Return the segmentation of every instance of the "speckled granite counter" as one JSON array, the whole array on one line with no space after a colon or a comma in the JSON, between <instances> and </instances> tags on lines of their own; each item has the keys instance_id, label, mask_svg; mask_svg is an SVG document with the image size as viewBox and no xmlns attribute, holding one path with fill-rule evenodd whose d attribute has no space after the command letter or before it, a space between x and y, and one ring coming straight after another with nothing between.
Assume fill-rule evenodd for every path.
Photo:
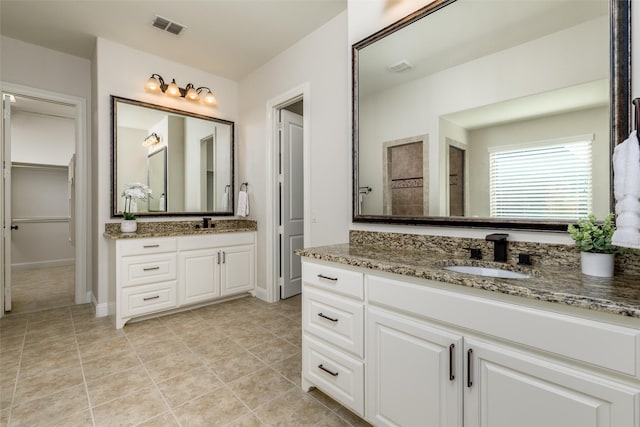
<instances>
[{"instance_id":1,"label":"speckled granite counter","mask_svg":"<svg viewBox=\"0 0 640 427\"><path fill-rule=\"evenodd\" d=\"M204 229L200 227L203 221L170 221L148 222L138 222L138 230L134 233L121 233L119 222L105 224L105 231L102 235L108 239L121 239L178 236L238 232L253 231L257 231L257 222L252 220L215 220L211 220L212 228Z\"/></svg>"},{"instance_id":2,"label":"speckled granite counter","mask_svg":"<svg viewBox=\"0 0 640 427\"><path fill-rule=\"evenodd\" d=\"M513 264L507 264L456 258L423 250L374 245L342 244L297 250L297 254L305 257L430 280L544 301L565 304L640 319L640 275L618 274L613 278L601 278L582 275L578 264L571 267L563 266L526 267ZM442 269L445 265L471 265L506 268L515 271L526 272L532 276L527 279L503 279L458 273Z\"/></svg>"}]
</instances>

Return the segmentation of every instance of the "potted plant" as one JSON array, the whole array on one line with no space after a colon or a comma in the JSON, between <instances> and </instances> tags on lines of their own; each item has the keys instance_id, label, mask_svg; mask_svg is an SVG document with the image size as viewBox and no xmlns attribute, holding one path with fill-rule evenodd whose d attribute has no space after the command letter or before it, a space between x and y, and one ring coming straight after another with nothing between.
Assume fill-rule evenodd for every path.
<instances>
[{"instance_id":1,"label":"potted plant","mask_svg":"<svg viewBox=\"0 0 640 427\"><path fill-rule=\"evenodd\" d=\"M137 225L135 213L137 210L137 200L144 201L151 197L152 190L146 185L142 183L133 183L129 184L126 184L121 194L125 199L123 215L123 220L121 223L121 232L135 232L137 229Z\"/></svg>"},{"instance_id":2,"label":"potted plant","mask_svg":"<svg viewBox=\"0 0 640 427\"><path fill-rule=\"evenodd\" d=\"M621 253L625 250L611 244L612 238L615 231L614 214L610 213L605 218L603 222L599 223L594 215L590 215L586 218L581 220L575 225L568 225L568 231L581 253L581 265L582 273L589 275L603 277L612 277L614 273L614 258L616 253Z\"/></svg>"}]
</instances>

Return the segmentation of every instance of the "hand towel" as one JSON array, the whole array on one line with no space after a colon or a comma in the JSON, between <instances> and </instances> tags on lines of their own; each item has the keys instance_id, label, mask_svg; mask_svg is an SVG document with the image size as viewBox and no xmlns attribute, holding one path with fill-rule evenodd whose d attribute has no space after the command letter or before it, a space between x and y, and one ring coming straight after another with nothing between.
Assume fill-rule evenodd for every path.
<instances>
[{"instance_id":1,"label":"hand towel","mask_svg":"<svg viewBox=\"0 0 640 427\"><path fill-rule=\"evenodd\" d=\"M227 187L225 187L224 193L222 196L222 201L221 199L222 207L221 211L225 212L229 210L229 194L230 196L229 188Z\"/></svg>"},{"instance_id":2,"label":"hand towel","mask_svg":"<svg viewBox=\"0 0 640 427\"><path fill-rule=\"evenodd\" d=\"M637 132L633 130L628 139L615 147L613 157L614 181L614 196L616 200L616 230L612 238L612 244L622 247L640 248L640 143L637 136Z\"/></svg>"},{"instance_id":3,"label":"hand towel","mask_svg":"<svg viewBox=\"0 0 640 427\"><path fill-rule=\"evenodd\" d=\"M248 195L246 191L240 191L238 195L238 203L236 215L239 216L243 217L247 217L249 214L249 204Z\"/></svg>"}]
</instances>

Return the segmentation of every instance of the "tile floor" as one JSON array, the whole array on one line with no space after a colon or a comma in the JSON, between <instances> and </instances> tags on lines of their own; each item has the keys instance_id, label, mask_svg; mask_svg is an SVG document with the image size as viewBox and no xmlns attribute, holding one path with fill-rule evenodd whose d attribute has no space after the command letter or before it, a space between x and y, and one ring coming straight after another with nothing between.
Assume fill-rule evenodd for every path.
<instances>
[{"instance_id":1,"label":"tile floor","mask_svg":"<svg viewBox=\"0 0 640 427\"><path fill-rule=\"evenodd\" d=\"M251 296L177 314L130 324L121 330L115 330L108 318L95 318L91 305L79 305L25 314L11 314L0 320L0 425L5 426L249 426L273 425L290 426L333 426L368 425L339 404L317 391L305 393L299 388L301 359L300 296L275 304L267 304Z\"/></svg>"},{"instance_id":2,"label":"tile floor","mask_svg":"<svg viewBox=\"0 0 640 427\"><path fill-rule=\"evenodd\" d=\"M58 307L63 307L75 303L75 265L62 266L23 270L12 269L12 313L22 313Z\"/></svg>"}]
</instances>

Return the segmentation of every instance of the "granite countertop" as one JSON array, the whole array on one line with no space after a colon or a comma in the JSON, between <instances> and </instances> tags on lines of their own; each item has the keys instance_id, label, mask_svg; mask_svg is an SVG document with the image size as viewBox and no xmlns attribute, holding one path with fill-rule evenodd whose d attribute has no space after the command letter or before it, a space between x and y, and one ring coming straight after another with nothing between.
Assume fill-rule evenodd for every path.
<instances>
[{"instance_id":1,"label":"granite countertop","mask_svg":"<svg viewBox=\"0 0 640 427\"><path fill-rule=\"evenodd\" d=\"M256 221L248 220L212 220L211 223L213 227L204 229L200 227L201 221L176 221L172 222L168 221L154 222L139 222L137 231L133 233L124 233L120 231L120 222L105 224L105 228L104 237L111 240L124 239L162 237L171 237L191 235L199 235L257 231L257 225Z\"/></svg>"},{"instance_id":2,"label":"granite countertop","mask_svg":"<svg viewBox=\"0 0 640 427\"><path fill-rule=\"evenodd\" d=\"M342 244L297 250L296 254L305 257L430 280L544 301L564 304L619 315L640 318L640 275L618 274L612 278L600 278L581 274L579 265L574 268L525 266L481 260L457 259L438 254L433 255L423 250L405 249L367 245ZM527 273L532 277L525 279L503 279L458 273L441 268L448 265L470 265L501 268Z\"/></svg>"}]
</instances>

